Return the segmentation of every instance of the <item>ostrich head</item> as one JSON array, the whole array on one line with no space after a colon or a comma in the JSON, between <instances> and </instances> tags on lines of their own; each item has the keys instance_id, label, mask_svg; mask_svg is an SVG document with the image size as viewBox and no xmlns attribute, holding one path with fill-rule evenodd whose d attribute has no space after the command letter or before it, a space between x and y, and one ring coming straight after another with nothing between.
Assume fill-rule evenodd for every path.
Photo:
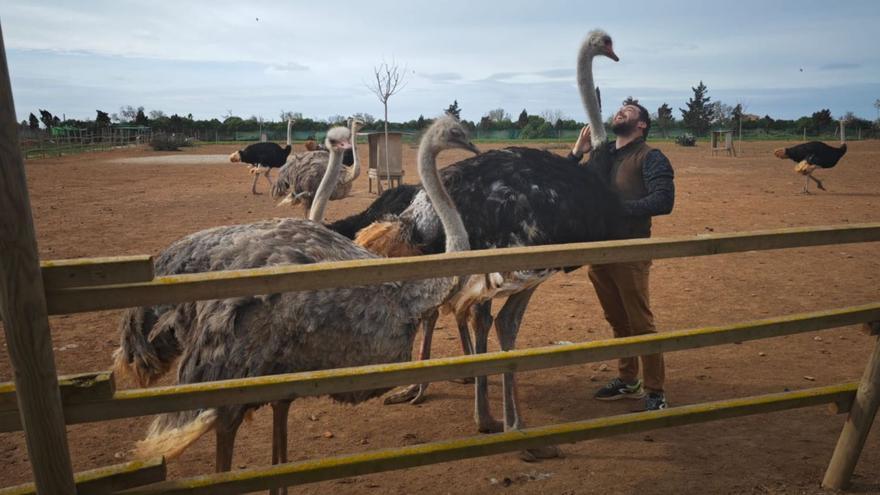
<instances>
[{"instance_id":1,"label":"ostrich head","mask_svg":"<svg viewBox=\"0 0 880 495\"><path fill-rule=\"evenodd\" d=\"M346 149L351 148L351 134L350 130L344 127L333 127L328 132L325 138L325 146L330 150L334 150L338 152L342 152Z\"/></svg>"},{"instance_id":2,"label":"ostrich head","mask_svg":"<svg viewBox=\"0 0 880 495\"><path fill-rule=\"evenodd\" d=\"M599 28L588 33L586 43L593 55L603 55L615 61L620 61L613 49L613 42L610 36L604 31Z\"/></svg>"},{"instance_id":3,"label":"ostrich head","mask_svg":"<svg viewBox=\"0 0 880 495\"><path fill-rule=\"evenodd\" d=\"M356 117L350 117L348 120L349 128L355 133L359 132L364 126L364 122ZM356 138L353 134L352 139Z\"/></svg>"},{"instance_id":4,"label":"ostrich head","mask_svg":"<svg viewBox=\"0 0 880 495\"><path fill-rule=\"evenodd\" d=\"M439 154L443 149L458 148L463 149L478 154L480 153L479 149L469 141L466 131L462 124L455 118L449 115L445 115L436 119L422 137L422 145L433 155Z\"/></svg>"},{"instance_id":5,"label":"ostrich head","mask_svg":"<svg viewBox=\"0 0 880 495\"><path fill-rule=\"evenodd\" d=\"M235 163L237 163L241 161L241 150L238 150L230 155L229 158L230 162Z\"/></svg>"}]
</instances>

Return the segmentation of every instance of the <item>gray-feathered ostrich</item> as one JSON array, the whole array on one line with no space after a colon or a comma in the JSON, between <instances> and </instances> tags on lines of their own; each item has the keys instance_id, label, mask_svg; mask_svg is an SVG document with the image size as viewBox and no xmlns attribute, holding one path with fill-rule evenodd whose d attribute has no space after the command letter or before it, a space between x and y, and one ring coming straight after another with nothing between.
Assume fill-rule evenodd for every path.
<instances>
[{"instance_id":1,"label":"gray-feathered ostrich","mask_svg":"<svg viewBox=\"0 0 880 495\"><path fill-rule=\"evenodd\" d=\"M838 149L818 141L812 141L787 148L779 148L774 151L775 156L781 159L791 159L797 163L794 169L795 172L805 176L803 193L808 194L809 181L813 180L820 190L826 190L822 182L811 174L818 168L833 168L847 151L847 146L844 142Z\"/></svg>"},{"instance_id":2,"label":"gray-feathered ostrich","mask_svg":"<svg viewBox=\"0 0 880 495\"><path fill-rule=\"evenodd\" d=\"M261 142L248 145L248 146L231 154L229 158L232 163L244 162L251 165L250 172L255 176L252 185L252 194L258 194L256 191L256 184L260 175L264 175L269 184L270 190L273 185L270 175L272 168L281 168L285 163L292 149L290 144L282 148L280 145L270 142Z\"/></svg>"},{"instance_id":3,"label":"gray-feathered ostrich","mask_svg":"<svg viewBox=\"0 0 880 495\"><path fill-rule=\"evenodd\" d=\"M328 159L328 151L318 150L292 154L285 165L281 169L277 180L272 188L272 195L274 199L284 198L278 205L302 203L306 209L310 209L318 188L326 170ZM360 174L360 165L356 145L356 134L363 125L362 121L352 117L350 124L352 139L352 163L342 163L349 166L345 167L344 172L339 175L329 200L342 199L349 195L354 181Z\"/></svg>"},{"instance_id":4,"label":"gray-feathered ostrich","mask_svg":"<svg viewBox=\"0 0 880 495\"><path fill-rule=\"evenodd\" d=\"M341 289L297 292L199 302L172 307L165 316L185 329L177 382L188 383L409 360L418 319L442 303L458 283L454 277ZM377 257L344 237L312 221L295 219L276 219L245 225L222 227L199 232L175 243L178 250L193 252L217 269L239 269ZM217 437L217 470L230 470L234 438L246 411L256 406L250 404L160 415L154 422L146 439L138 445L141 457L162 454L172 458L207 431L215 429ZM476 151L458 122L447 116L436 121L423 136L419 150L419 174L446 232L446 251L468 250L467 233L436 172L436 156L444 149L456 147ZM286 407L283 414L274 414L273 461L286 452ZM376 390L336 395L334 399L358 403L385 391Z\"/></svg>"},{"instance_id":5,"label":"gray-feathered ostrich","mask_svg":"<svg viewBox=\"0 0 880 495\"><path fill-rule=\"evenodd\" d=\"M526 148L508 148L488 152L447 167L441 174L447 189L461 212L473 249L594 241L613 237L613 228L619 213L619 200L594 167L586 168L575 166L568 160L552 153ZM508 297L495 322L502 350L513 349L521 320L531 295L537 286L558 270L542 270L496 273L470 277L465 287L455 294L447 306L454 312L462 339L466 338L469 324L475 328L476 352L485 352L492 319L490 312L491 298ZM436 216L431 212L429 199L422 193L417 193L411 205L399 216L375 223L359 233L355 241L373 252L390 255L404 255L436 253L442 245L443 234ZM593 131L594 160L608 160L608 149L592 75L593 57L601 55L617 60L610 37L601 30L590 32L580 49L578 59L578 85ZM478 377L476 382L475 417L480 431L496 431L502 427L489 413L486 377ZM504 374L504 429L516 429L525 425L517 406L514 375ZM389 397L389 402L409 400L415 402L422 400L426 384L421 384ZM425 358L429 355L432 321L428 318L420 357ZM537 449L523 453L526 458L556 455L555 449Z\"/></svg>"}]
</instances>

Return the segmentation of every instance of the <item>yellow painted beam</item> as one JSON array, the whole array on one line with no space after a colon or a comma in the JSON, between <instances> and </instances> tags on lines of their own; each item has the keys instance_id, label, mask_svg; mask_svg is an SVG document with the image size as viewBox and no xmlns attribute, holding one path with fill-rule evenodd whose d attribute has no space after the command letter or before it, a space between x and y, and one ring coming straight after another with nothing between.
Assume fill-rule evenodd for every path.
<instances>
[{"instance_id":1,"label":"yellow painted beam","mask_svg":"<svg viewBox=\"0 0 880 495\"><path fill-rule=\"evenodd\" d=\"M148 255L49 260L40 262L44 286L48 289L55 289L69 287L102 285L149 281L153 279L153 258Z\"/></svg>"},{"instance_id":2,"label":"yellow painted beam","mask_svg":"<svg viewBox=\"0 0 880 495\"><path fill-rule=\"evenodd\" d=\"M90 287L47 288L46 293L49 314L62 314L159 304L282 292L368 285L389 281L410 280L457 275L652 259L699 256L750 251L860 242L880 241L880 222L842 226L792 228L729 234L713 234L667 238L655 238L469 251L414 257L356 260L304 265L295 265L159 277L147 282Z\"/></svg>"},{"instance_id":3,"label":"yellow painted beam","mask_svg":"<svg viewBox=\"0 0 880 495\"><path fill-rule=\"evenodd\" d=\"M167 481L122 492L126 495L181 494L235 494L276 487L297 485L497 454L542 446L576 442L618 435L812 406L853 399L857 386L855 382L824 387L675 407L663 410L642 412L546 426L489 435L476 436L417 445L285 464Z\"/></svg>"},{"instance_id":4,"label":"yellow painted beam","mask_svg":"<svg viewBox=\"0 0 880 495\"><path fill-rule=\"evenodd\" d=\"M109 466L74 474L74 481L78 495L102 495L114 493L120 490L158 482L166 479L166 465L162 457L148 460L127 462L127 463ZM0 489L0 495L26 495L37 494L33 483L19 485Z\"/></svg>"},{"instance_id":5,"label":"yellow painted beam","mask_svg":"<svg viewBox=\"0 0 880 495\"><path fill-rule=\"evenodd\" d=\"M111 399L115 392L115 384L111 371L101 371L59 376L58 381L63 404ZM17 403L15 386L14 382L2 382L0 386L0 411L10 411L17 414Z\"/></svg>"},{"instance_id":6,"label":"yellow painted beam","mask_svg":"<svg viewBox=\"0 0 880 495\"><path fill-rule=\"evenodd\" d=\"M582 343L563 346L554 346L400 363L277 375L202 383L117 391L111 399L82 402L71 401L64 404L64 415L68 424L123 418L173 411L234 404L267 402L289 397L319 395L458 378L551 368L606 360L621 357L682 350L786 335L856 324L877 319L880 314L880 302L868 305L792 315L741 323ZM0 410L0 432L20 430L18 415Z\"/></svg>"}]
</instances>

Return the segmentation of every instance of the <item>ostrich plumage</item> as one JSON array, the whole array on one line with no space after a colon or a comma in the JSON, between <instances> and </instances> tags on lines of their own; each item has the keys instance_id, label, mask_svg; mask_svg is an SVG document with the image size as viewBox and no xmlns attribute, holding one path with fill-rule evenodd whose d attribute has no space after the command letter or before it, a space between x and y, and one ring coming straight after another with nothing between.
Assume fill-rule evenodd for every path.
<instances>
[{"instance_id":1,"label":"ostrich plumage","mask_svg":"<svg viewBox=\"0 0 880 495\"><path fill-rule=\"evenodd\" d=\"M613 238L616 221L620 213L619 200L599 171L609 167L580 167L553 153L527 148L509 148L488 152L447 167L441 175L463 218L472 247L476 249L592 241ZM503 350L513 349L521 320L531 295L537 286L558 270L548 269L488 274L470 277L466 285L451 298L447 305L454 312L465 350L469 324L474 327L476 352L485 352L492 321L490 310L491 298L508 296L495 322ZM425 195L418 193L409 207L401 215L378 222L359 232L355 241L372 251L386 255L432 253L442 244L442 236ZM579 50L577 63L579 88L593 132L593 160L598 163L610 159L592 75L592 59L600 54L617 61L610 36L599 29L589 34ZM485 376L476 379L476 421L480 431L515 430L525 425L516 402L514 374L504 374L504 426L490 416ZM390 402L421 402L427 385L421 383L388 398ZM433 314L426 326L420 358L429 356ZM525 451L525 456L555 455L555 449Z\"/></svg>"},{"instance_id":2,"label":"ostrich plumage","mask_svg":"<svg viewBox=\"0 0 880 495\"><path fill-rule=\"evenodd\" d=\"M229 158L231 162L236 163L240 162L250 164L251 166L250 171L254 176L254 180L252 184L252 194L258 194L256 191L256 183L260 175L264 175L271 189L273 185L270 175L272 168L281 168L285 163L292 148L289 144L284 147L272 142L261 142L251 144L246 147L231 154Z\"/></svg>"},{"instance_id":3,"label":"ostrich plumage","mask_svg":"<svg viewBox=\"0 0 880 495\"><path fill-rule=\"evenodd\" d=\"M820 190L825 190L823 183L811 174L818 168L833 168L847 151L847 144L842 144L838 149L819 141L812 141L787 148L779 148L774 151L775 156L781 159L790 159L798 164L794 168L795 172L805 176L805 183L802 193L808 193L809 180L813 180Z\"/></svg>"},{"instance_id":4,"label":"ostrich plumage","mask_svg":"<svg viewBox=\"0 0 880 495\"><path fill-rule=\"evenodd\" d=\"M310 209L319 185L325 175L330 151L322 150L316 150L292 154L285 165L280 169L278 178L272 188L271 193L273 198L278 199L284 198L278 205L302 203L305 209ZM352 119L350 123L352 138L352 150L347 150L343 158L344 172L338 174L336 185L329 199L334 200L343 199L350 194L354 180L360 175L360 166L356 146L356 134L363 124L358 119Z\"/></svg>"},{"instance_id":5,"label":"ostrich plumage","mask_svg":"<svg viewBox=\"0 0 880 495\"><path fill-rule=\"evenodd\" d=\"M341 289L307 291L197 302L169 307L163 318L176 321L183 330L176 342L181 356L177 382L186 383L409 360L418 319L443 302L458 283L454 277ZM199 262L180 265L229 269L239 269L377 257L341 235L313 221L296 219L274 219L252 224L221 227L196 233L174 244L184 260L190 251ZM154 422L146 439L139 444L139 456L177 455L202 434L214 428L217 435L217 470L227 470L231 467L233 439L246 411L257 406L250 404L160 415ZM477 151L466 139L462 126L452 118L442 118L430 127L420 143L419 171L449 235L446 245L448 251L468 250L467 235L450 199L436 176L435 157L443 149L455 147ZM286 460L286 406L276 409L273 462ZM377 390L333 396L339 400L358 403L383 391ZM319 200L326 201L327 193L319 188Z\"/></svg>"}]
</instances>

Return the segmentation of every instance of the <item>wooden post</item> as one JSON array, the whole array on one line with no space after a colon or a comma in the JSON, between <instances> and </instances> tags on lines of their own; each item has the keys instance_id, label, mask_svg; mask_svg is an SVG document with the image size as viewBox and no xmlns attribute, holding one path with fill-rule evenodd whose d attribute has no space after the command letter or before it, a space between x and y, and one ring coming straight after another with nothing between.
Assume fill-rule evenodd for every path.
<instances>
[{"instance_id":1,"label":"wooden post","mask_svg":"<svg viewBox=\"0 0 880 495\"><path fill-rule=\"evenodd\" d=\"M822 487L834 489L846 489L849 483L880 404L880 337L877 337L874 350L869 360L847 418L823 480ZM880 324L875 324L873 328L875 336Z\"/></svg>"},{"instance_id":2,"label":"wooden post","mask_svg":"<svg viewBox=\"0 0 880 495\"><path fill-rule=\"evenodd\" d=\"M13 368L21 420L26 433L26 440L37 492L49 494L76 493L55 366L44 291L41 274L32 215L23 164L16 133L14 104L1 27L0 29L0 253L0 304L9 354Z\"/></svg>"},{"instance_id":3,"label":"wooden post","mask_svg":"<svg viewBox=\"0 0 880 495\"><path fill-rule=\"evenodd\" d=\"M840 130L839 128L840 138L840 143L842 144L846 142L845 129L845 121L846 120L842 119L839 122Z\"/></svg>"}]
</instances>

